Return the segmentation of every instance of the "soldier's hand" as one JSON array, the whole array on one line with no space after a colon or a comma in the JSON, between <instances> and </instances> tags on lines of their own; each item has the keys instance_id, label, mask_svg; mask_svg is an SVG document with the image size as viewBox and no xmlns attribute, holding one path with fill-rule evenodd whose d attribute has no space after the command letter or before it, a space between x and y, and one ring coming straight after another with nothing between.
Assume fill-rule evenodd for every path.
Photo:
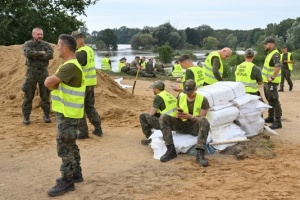
<instances>
[{"instance_id":1,"label":"soldier's hand","mask_svg":"<svg viewBox=\"0 0 300 200\"><path fill-rule=\"evenodd\" d=\"M44 55L46 54L46 51L41 51L41 54Z\"/></svg>"}]
</instances>

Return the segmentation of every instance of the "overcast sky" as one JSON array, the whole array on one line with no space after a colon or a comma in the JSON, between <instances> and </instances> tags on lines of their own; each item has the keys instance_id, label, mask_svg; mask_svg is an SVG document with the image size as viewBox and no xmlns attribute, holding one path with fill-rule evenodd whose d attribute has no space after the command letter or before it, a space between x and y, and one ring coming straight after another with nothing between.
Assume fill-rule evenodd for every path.
<instances>
[{"instance_id":1,"label":"overcast sky","mask_svg":"<svg viewBox=\"0 0 300 200\"><path fill-rule=\"evenodd\" d=\"M164 23L169 22L177 29L184 29L188 27L192 28L204 25L208 25L214 29L222 29L227 28L233 30L239 29L242 30L248 30L256 28L266 28L267 24L274 23L278 24L283 20L290 18L295 19L300 16L300 1L296 0L101 0L96 5L88 7L86 11L87 17L81 17L86 23L89 32L103 30L107 28L119 28L123 26L130 28L138 28L142 29L145 26L156 27Z\"/></svg>"}]
</instances>

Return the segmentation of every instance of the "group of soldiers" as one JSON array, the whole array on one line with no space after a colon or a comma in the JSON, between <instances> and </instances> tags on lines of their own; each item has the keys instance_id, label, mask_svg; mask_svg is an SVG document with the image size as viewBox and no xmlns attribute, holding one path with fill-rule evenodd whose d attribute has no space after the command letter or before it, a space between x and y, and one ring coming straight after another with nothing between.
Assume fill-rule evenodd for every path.
<instances>
[{"instance_id":1,"label":"group of soldiers","mask_svg":"<svg viewBox=\"0 0 300 200\"><path fill-rule=\"evenodd\" d=\"M183 134L189 134L198 136L197 143L195 147L197 151L196 158L196 162L201 166L208 167L208 162L205 157L205 147L210 125L205 117L209 108L209 104L206 97L196 92L198 88L206 85L210 85L218 81L223 81L222 75L223 73L223 61L231 56L232 52L230 48L226 47L220 50L211 52L206 59L203 67L195 66L188 55L179 56L178 63L186 71L181 80L181 84L172 86L173 90L179 92L177 99L165 90L165 84L161 81L155 81L151 87L155 96L153 102L152 106L149 112L140 114L140 122L142 131L146 138L140 141L143 145L147 145L151 143L150 137L152 133L152 129L160 129L163 135L163 139L167 147L167 151L160 158L160 162L166 162L177 157L176 151L172 135L172 131L176 131ZM274 129L282 128L281 118L282 114L281 106L279 100L278 91L283 92L284 83L284 79L288 79L289 89L292 92L293 86L290 75L294 62L291 54L287 52L287 46L282 46L282 55L276 48L274 37L267 37L263 42L264 47L268 54L265 59L262 71L252 62L255 56L254 50L250 48L245 50L244 57L245 61L238 65L235 74L236 81L244 83L246 94L256 95L260 96L258 85L264 84L264 91L266 99L271 107L268 111L268 117L264 119L266 123L272 123L269 128ZM276 89L280 83L280 90Z\"/></svg>"},{"instance_id":2,"label":"group of soldiers","mask_svg":"<svg viewBox=\"0 0 300 200\"><path fill-rule=\"evenodd\" d=\"M23 115L23 122L26 126L30 124L30 117L32 105L37 83L39 88L39 93L42 101L41 106L44 114L43 119L45 123L51 123L49 95L51 91L52 110L54 111L57 124L57 153L63 162L60 167L61 177L56 179L56 185L48 191L48 196L58 196L75 189L74 184L83 181L79 149L76 143L76 139L84 139L89 137L89 132L86 120L86 116L94 127L93 134L100 137L103 135L100 116L95 108L94 86L97 85L97 79L93 49L85 44L83 35L80 31L75 31L70 35L66 34L62 34L58 37L57 48L58 54L64 60L63 64L58 67L54 75L49 76L48 71L49 60L53 59L53 50L50 44L43 40L43 30L37 27L32 30L32 39L26 42L23 46L23 53L26 58L26 63L27 69L24 83L22 87L24 94L24 98L22 107Z\"/></svg>"},{"instance_id":3,"label":"group of soldiers","mask_svg":"<svg viewBox=\"0 0 300 200\"><path fill-rule=\"evenodd\" d=\"M32 39L26 42L23 47L23 53L26 58L27 71L22 89L24 93L24 99L22 107L24 124L29 126L33 100L37 83L39 88L39 93L42 101L41 106L44 114L43 119L45 123L51 123L49 97L51 92L52 109L55 113L57 125L57 152L62 161L60 168L61 176L56 179L56 185L48 191L48 196L58 196L75 189L74 184L83 181L79 149L76 143L76 139L84 139L89 137L86 116L94 127L93 134L100 137L103 135L100 116L95 108L94 86L97 85L97 79L95 66L94 51L84 43L84 37L81 32L75 31L70 34L62 34L58 37L57 48L58 53L64 62L57 69L54 75L49 76L47 68L49 64L49 60L53 59L53 50L50 44L43 40L43 30L37 27L32 30ZM140 114L140 121L143 133L147 137L140 142L147 146L151 141L150 137L154 128L162 131L167 150L159 161L166 162L177 157L172 135L172 131L198 136L196 147L196 162L201 166L208 167L208 162L205 157L205 147L210 125L206 117L209 107L209 101L202 95L197 93L197 88L217 82L222 80L223 68L223 61L231 56L232 52L230 48L226 47L220 50L211 52L207 57L203 67L195 66L188 55L182 55L174 65L173 76L182 75L182 68L186 70L182 77L180 85L174 85L173 90L180 93L177 98L165 90L165 84L161 81L155 81L151 87L155 96L150 112ZM271 124L270 129L282 128L281 119L282 112L278 96L277 85L281 85L279 91L284 92L284 77L288 80L290 92L293 88L293 84L290 78L291 67L294 62L290 53L283 47L281 56L276 48L274 38L268 36L264 41L265 50L269 53L266 57L262 71L252 62L255 55L253 49L246 49L244 57L246 61L238 65L235 73L236 79L245 85L246 93L259 95L258 85L263 83L267 101L273 107L268 110L268 116L264 121ZM144 58L137 57L128 65L125 57L120 60L119 70L135 76L140 71L145 74L156 74L148 70L153 70L153 58L149 58L147 64ZM102 61L105 70L112 69L108 53ZM162 65L156 65L156 72L164 69Z\"/></svg>"}]
</instances>

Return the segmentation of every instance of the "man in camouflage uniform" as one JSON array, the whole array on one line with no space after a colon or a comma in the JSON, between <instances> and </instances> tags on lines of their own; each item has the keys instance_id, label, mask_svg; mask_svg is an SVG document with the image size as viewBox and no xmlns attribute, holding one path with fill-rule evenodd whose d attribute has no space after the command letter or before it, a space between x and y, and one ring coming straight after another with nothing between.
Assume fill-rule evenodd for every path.
<instances>
[{"instance_id":1,"label":"man in camouflage uniform","mask_svg":"<svg viewBox=\"0 0 300 200\"><path fill-rule=\"evenodd\" d=\"M24 94L24 98L22 107L23 115L23 123L27 125L30 124L30 116L32 108L32 101L34 97L37 84L38 82L39 90L39 94L42 101L41 106L44 113L43 119L45 123L51 123L50 114L50 104L49 99L50 91L44 86L44 82L49 73L47 68L49 64L49 60L53 59L53 50L49 43L43 40L43 30L37 27L32 30L32 39L24 43L23 48L23 53L26 58L26 62L27 68L25 81L22 87Z\"/></svg>"},{"instance_id":2,"label":"man in camouflage uniform","mask_svg":"<svg viewBox=\"0 0 300 200\"><path fill-rule=\"evenodd\" d=\"M97 84L97 80L95 64L94 53L93 49L85 44L84 41L83 34L79 31L72 32L72 36L75 37L77 44L76 58L81 65L86 79L86 84L85 107L85 113L84 117L80 122L78 128L79 132L78 139L83 139L88 138L88 128L86 120L86 115L90 122L94 127L93 134L97 136L101 137L103 134L101 126L101 120L99 115L97 111L94 106L95 102L94 88Z\"/></svg>"},{"instance_id":3,"label":"man in camouflage uniform","mask_svg":"<svg viewBox=\"0 0 300 200\"><path fill-rule=\"evenodd\" d=\"M52 108L55 113L57 125L57 134L56 138L57 144L57 153L63 162L60 167L61 177L56 179L56 185L48 191L48 196L56 196L61 195L69 191L75 190L74 183L82 182L83 180L81 169L80 156L79 149L76 143L77 135L77 128L80 120L84 114L84 102L86 86L85 85L85 77L81 66L75 56L76 46L76 40L70 35L63 34L58 37L57 49L59 56L64 60L63 64L59 66L55 74L46 78L45 82L45 86L51 90Z\"/></svg>"},{"instance_id":4,"label":"man in camouflage uniform","mask_svg":"<svg viewBox=\"0 0 300 200\"><path fill-rule=\"evenodd\" d=\"M269 36L263 41L265 50L269 53L268 54L264 62L264 66L262 70L262 73L264 85L264 92L267 100L272 108L271 107L268 111L268 117L264 119L266 123L273 123L270 127L271 129L275 129L282 128L281 120L282 112L281 105L279 101L279 95L277 89L277 88L281 81L281 72L282 64L280 61L280 54L277 49L275 44L275 40L273 37Z\"/></svg>"},{"instance_id":5,"label":"man in camouflage uniform","mask_svg":"<svg viewBox=\"0 0 300 200\"><path fill-rule=\"evenodd\" d=\"M159 122L159 118L161 114L167 114L172 116L176 116L177 99L171 94L165 91L165 84L161 81L157 80L159 81L156 81L149 87L153 89L154 96L155 95L153 103L153 105L151 108L149 113L141 113L139 118L143 133L146 137L146 139L141 140L141 144L146 145L150 144L151 143L151 139L147 139L151 136L152 132L151 130L152 128L156 129L160 129Z\"/></svg>"},{"instance_id":6,"label":"man in camouflage uniform","mask_svg":"<svg viewBox=\"0 0 300 200\"><path fill-rule=\"evenodd\" d=\"M209 103L207 99L202 95L196 93L197 88L194 80L188 78L185 82L183 90L184 93L179 96L177 105L178 107L177 117L173 117L168 115L163 115L159 118L159 122L163 135L163 139L167 147L167 151L160 159L161 162L166 162L177 157L176 151L173 140L172 131L176 131L183 134L190 134L198 137L196 147L197 152L196 157L196 162L200 165L205 167L209 165L205 157L205 147L208 134L210 127L210 123L205 117L209 108Z\"/></svg>"}]
</instances>

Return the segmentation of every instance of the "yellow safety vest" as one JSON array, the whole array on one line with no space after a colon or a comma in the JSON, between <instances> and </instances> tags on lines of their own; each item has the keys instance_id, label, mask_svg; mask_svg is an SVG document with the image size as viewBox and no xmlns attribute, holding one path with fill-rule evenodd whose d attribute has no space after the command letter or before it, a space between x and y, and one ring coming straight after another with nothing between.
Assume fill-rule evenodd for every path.
<instances>
[{"instance_id":1,"label":"yellow safety vest","mask_svg":"<svg viewBox=\"0 0 300 200\"><path fill-rule=\"evenodd\" d=\"M195 117L200 115L200 113L204 97L203 95L197 93L196 96L194 103L193 112L193 116L195 116ZM187 99L187 95L185 94L181 94L179 102L179 107L184 111L182 112L189 113L188 110ZM182 119L182 121L186 121L186 119Z\"/></svg>"},{"instance_id":2,"label":"yellow safety vest","mask_svg":"<svg viewBox=\"0 0 300 200\"><path fill-rule=\"evenodd\" d=\"M97 85L97 81L96 72L94 56L94 52L92 48L86 45L76 50L78 51L82 51L82 50L86 52L87 54L87 64L84 66L82 66L83 72L86 80L85 85L88 86L92 86Z\"/></svg>"},{"instance_id":3,"label":"yellow safety vest","mask_svg":"<svg viewBox=\"0 0 300 200\"><path fill-rule=\"evenodd\" d=\"M166 114L172 116L174 116L175 117L177 113L177 100L173 95L169 93L164 90L165 91L162 91L158 94L156 94L163 98L163 100L165 104L166 108L163 110L162 111L158 109L158 113L162 114Z\"/></svg>"},{"instance_id":4,"label":"yellow safety vest","mask_svg":"<svg viewBox=\"0 0 300 200\"><path fill-rule=\"evenodd\" d=\"M175 77L181 77L183 75L182 66L179 64L175 64L174 67L174 71L173 69L172 76Z\"/></svg>"},{"instance_id":5,"label":"yellow safety vest","mask_svg":"<svg viewBox=\"0 0 300 200\"><path fill-rule=\"evenodd\" d=\"M61 113L66 117L71 118L75 118L79 119L83 117L84 113L84 103L86 86L85 83L85 79L84 75L82 75L82 83L80 87L72 87L67 85L62 82L59 84L58 88L51 91L52 106L52 110L56 112ZM64 63L60 66L59 67L56 72L58 72L60 68L64 65L68 63L72 63L74 64L81 70L82 74L83 74L83 72L80 65L77 60L78 59L73 59Z\"/></svg>"},{"instance_id":6,"label":"yellow safety vest","mask_svg":"<svg viewBox=\"0 0 300 200\"><path fill-rule=\"evenodd\" d=\"M218 81L215 77L213 73L213 67L211 61L213 56L217 56L219 58L220 62L220 67L219 71L221 78L223 75L223 63L221 59L220 54L219 55L218 51L212 51L207 57L204 64L204 82L208 84L212 84Z\"/></svg>"},{"instance_id":7,"label":"yellow safety vest","mask_svg":"<svg viewBox=\"0 0 300 200\"><path fill-rule=\"evenodd\" d=\"M198 66L195 66L188 68L189 69L193 72L194 76L194 80L196 84L197 87L201 87L203 85L204 79L203 68L202 68ZM183 76L181 81L180 88L183 88L183 84L186 80L186 76Z\"/></svg>"},{"instance_id":8,"label":"yellow safety vest","mask_svg":"<svg viewBox=\"0 0 300 200\"><path fill-rule=\"evenodd\" d=\"M109 58L108 57L104 57L102 60L101 69L104 70L111 70L111 67L109 63Z\"/></svg>"},{"instance_id":9,"label":"yellow safety vest","mask_svg":"<svg viewBox=\"0 0 300 200\"><path fill-rule=\"evenodd\" d=\"M291 55L292 55L289 51L287 54L287 61L291 61ZM293 63L287 63L288 65L289 70L292 71L293 69ZM281 55L280 59L281 63L282 61L283 54L279 54Z\"/></svg>"},{"instance_id":10,"label":"yellow safety vest","mask_svg":"<svg viewBox=\"0 0 300 200\"><path fill-rule=\"evenodd\" d=\"M142 70L146 69L146 62L145 61L140 63L141 69L144 69Z\"/></svg>"},{"instance_id":11,"label":"yellow safety vest","mask_svg":"<svg viewBox=\"0 0 300 200\"><path fill-rule=\"evenodd\" d=\"M266 58L264 62L264 65L262 71L263 82L267 83L268 81L268 77L269 77L273 76L275 67L270 67L269 64L272 58L275 53L279 53L277 49L275 49L270 52L269 53ZM281 81L281 70L280 70L276 77L272 77L275 79L270 82L274 83L280 83Z\"/></svg>"},{"instance_id":12,"label":"yellow safety vest","mask_svg":"<svg viewBox=\"0 0 300 200\"><path fill-rule=\"evenodd\" d=\"M251 62L246 62L246 61L237 66L237 68L235 72L236 80L236 82L241 82L244 84L246 93L256 93L258 90L258 85L256 80L252 80L251 78L251 74L252 70L255 65Z\"/></svg>"},{"instance_id":13,"label":"yellow safety vest","mask_svg":"<svg viewBox=\"0 0 300 200\"><path fill-rule=\"evenodd\" d=\"M120 73L122 68L123 67L127 65L123 62L119 62L118 65L118 69Z\"/></svg>"}]
</instances>

